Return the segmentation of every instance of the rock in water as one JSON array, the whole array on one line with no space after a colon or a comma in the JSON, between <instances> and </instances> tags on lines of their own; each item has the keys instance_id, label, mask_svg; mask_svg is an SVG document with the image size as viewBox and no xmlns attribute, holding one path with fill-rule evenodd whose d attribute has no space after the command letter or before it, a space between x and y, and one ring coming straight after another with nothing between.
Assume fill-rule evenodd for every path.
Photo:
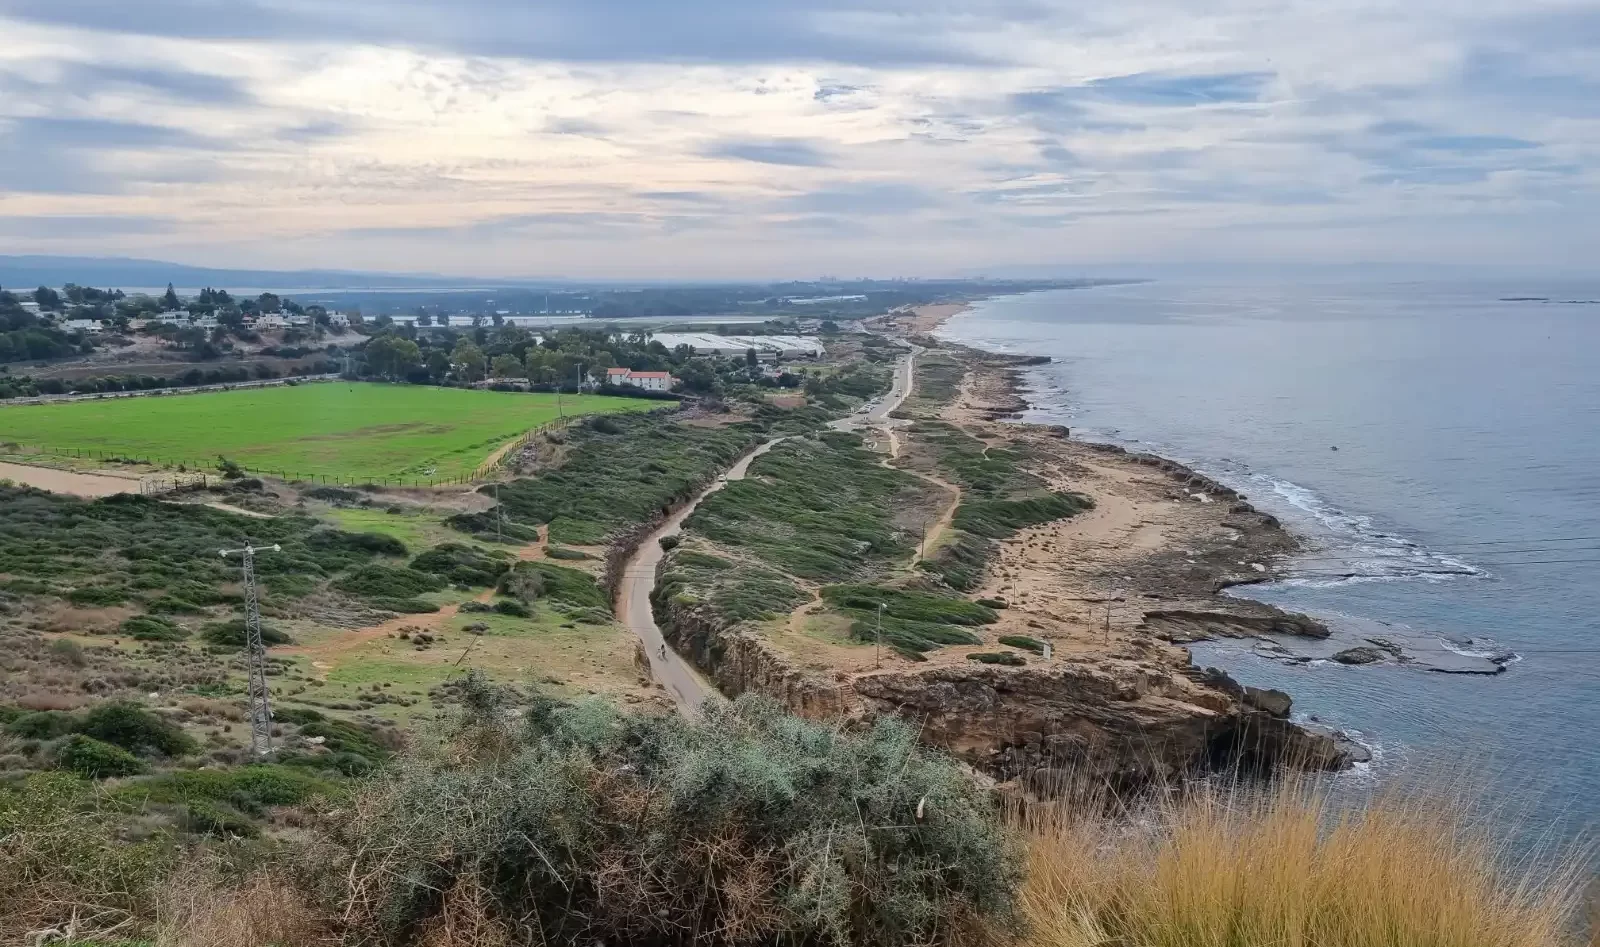
<instances>
[{"instance_id":1,"label":"rock in water","mask_svg":"<svg viewBox=\"0 0 1600 947\"><path fill-rule=\"evenodd\" d=\"M1357 646L1332 654L1331 659L1337 662L1348 665L1364 665L1382 661L1386 652L1374 647L1363 646Z\"/></svg>"},{"instance_id":2,"label":"rock in water","mask_svg":"<svg viewBox=\"0 0 1600 947\"><path fill-rule=\"evenodd\" d=\"M1251 686L1244 686L1244 699L1247 704L1279 718L1288 718L1292 705L1292 697L1281 690L1259 688Z\"/></svg>"}]
</instances>

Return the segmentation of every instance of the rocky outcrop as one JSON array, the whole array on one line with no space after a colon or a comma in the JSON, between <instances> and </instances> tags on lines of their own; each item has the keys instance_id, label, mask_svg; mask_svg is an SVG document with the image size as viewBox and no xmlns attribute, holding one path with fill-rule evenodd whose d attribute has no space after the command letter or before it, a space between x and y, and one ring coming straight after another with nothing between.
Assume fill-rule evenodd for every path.
<instances>
[{"instance_id":1,"label":"rocky outcrop","mask_svg":"<svg viewBox=\"0 0 1600 947\"><path fill-rule=\"evenodd\" d=\"M877 672L851 677L822 674L794 666L754 632L722 628L698 606L657 600L656 619L675 648L688 656L730 696L753 692L772 697L800 716L858 724L887 713L913 721L925 740L1001 780L1017 780L1037 792L1065 791L1066 783L1133 789L1216 769L1269 769L1285 758L1312 768L1338 768L1354 758L1334 735L1311 732L1287 720L1291 701L1283 692L1245 688L1220 671L1117 658L1071 660L1016 668L990 665L946 666Z\"/></svg>"},{"instance_id":2,"label":"rocky outcrop","mask_svg":"<svg viewBox=\"0 0 1600 947\"><path fill-rule=\"evenodd\" d=\"M1303 614L1287 612L1266 604L1241 601L1214 609L1163 609L1144 612L1140 627L1162 639L1179 644L1210 640L1220 637L1233 638L1251 637L1264 634L1274 634L1321 639L1329 638L1331 632L1324 623Z\"/></svg>"}]
</instances>

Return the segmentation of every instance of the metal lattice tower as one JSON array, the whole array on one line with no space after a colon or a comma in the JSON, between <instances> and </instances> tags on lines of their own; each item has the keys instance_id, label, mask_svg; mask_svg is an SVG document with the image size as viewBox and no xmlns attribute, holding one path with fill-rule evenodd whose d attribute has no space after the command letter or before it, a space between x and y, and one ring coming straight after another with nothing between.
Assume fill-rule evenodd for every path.
<instances>
[{"instance_id":1,"label":"metal lattice tower","mask_svg":"<svg viewBox=\"0 0 1600 947\"><path fill-rule=\"evenodd\" d=\"M272 720L269 691L266 676L266 662L254 568L254 556L258 550L250 543L241 549L220 551L222 556L238 555L242 556L246 614L246 642L252 754L264 756L271 752ZM261 550L281 551L281 546L276 544Z\"/></svg>"}]
</instances>

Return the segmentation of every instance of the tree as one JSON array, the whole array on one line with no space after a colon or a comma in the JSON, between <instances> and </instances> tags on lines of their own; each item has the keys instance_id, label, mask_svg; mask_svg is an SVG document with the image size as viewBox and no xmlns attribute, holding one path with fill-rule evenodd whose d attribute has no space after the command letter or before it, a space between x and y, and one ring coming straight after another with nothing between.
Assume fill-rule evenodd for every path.
<instances>
[{"instance_id":1,"label":"tree","mask_svg":"<svg viewBox=\"0 0 1600 947\"><path fill-rule=\"evenodd\" d=\"M262 292L256 301L259 311L264 312L278 312L282 307L282 303L279 296L270 292Z\"/></svg>"},{"instance_id":2,"label":"tree","mask_svg":"<svg viewBox=\"0 0 1600 947\"><path fill-rule=\"evenodd\" d=\"M173 284L169 283L161 300L161 311L175 311L182 308L182 303L175 291Z\"/></svg>"},{"instance_id":3,"label":"tree","mask_svg":"<svg viewBox=\"0 0 1600 947\"><path fill-rule=\"evenodd\" d=\"M500 327L505 324L505 320L504 316L497 312L491 316L492 322L495 327Z\"/></svg>"},{"instance_id":4,"label":"tree","mask_svg":"<svg viewBox=\"0 0 1600 947\"><path fill-rule=\"evenodd\" d=\"M35 301L42 310L56 311L62 308L62 302L60 294L47 286L39 286L33 294Z\"/></svg>"},{"instance_id":5,"label":"tree","mask_svg":"<svg viewBox=\"0 0 1600 947\"><path fill-rule=\"evenodd\" d=\"M424 311L420 311L416 316L415 325L419 327L431 327L433 323L432 316Z\"/></svg>"},{"instance_id":6,"label":"tree","mask_svg":"<svg viewBox=\"0 0 1600 947\"><path fill-rule=\"evenodd\" d=\"M759 358L757 350L753 347L747 349L745 356L745 361L746 367L753 370L759 367Z\"/></svg>"},{"instance_id":7,"label":"tree","mask_svg":"<svg viewBox=\"0 0 1600 947\"><path fill-rule=\"evenodd\" d=\"M820 325L821 331L825 333L836 333L839 331L839 327L837 323L831 320L824 320Z\"/></svg>"},{"instance_id":8,"label":"tree","mask_svg":"<svg viewBox=\"0 0 1600 947\"><path fill-rule=\"evenodd\" d=\"M395 378L422 364L421 350L415 342L390 335L382 335L371 340L366 347L365 353L368 370L383 377Z\"/></svg>"},{"instance_id":9,"label":"tree","mask_svg":"<svg viewBox=\"0 0 1600 947\"><path fill-rule=\"evenodd\" d=\"M452 366L468 383L483 378L486 367L486 358L481 348L471 340L463 338L455 346L451 355Z\"/></svg>"},{"instance_id":10,"label":"tree","mask_svg":"<svg viewBox=\"0 0 1600 947\"><path fill-rule=\"evenodd\" d=\"M495 378L508 378L523 377L525 373L523 363L514 355L508 353L495 356L492 362L492 372Z\"/></svg>"}]
</instances>

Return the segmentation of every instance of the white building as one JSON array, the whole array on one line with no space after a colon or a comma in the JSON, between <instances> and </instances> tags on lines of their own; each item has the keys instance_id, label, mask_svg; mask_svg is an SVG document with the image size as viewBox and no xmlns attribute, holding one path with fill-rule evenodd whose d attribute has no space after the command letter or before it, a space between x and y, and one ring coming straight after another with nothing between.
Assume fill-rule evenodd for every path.
<instances>
[{"instance_id":1,"label":"white building","mask_svg":"<svg viewBox=\"0 0 1600 947\"><path fill-rule=\"evenodd\" d=\"M101 334L104 327L98 320L86 319L67 319L61 325L67 331L81 331L93 335Z\"/></svg>"},{"instance_id":2,"label":"white building","mask_svg":"<svg viewBox=\"0 0 1600 947\"><path fill-rule=\"evenodd\" d=\"M667 372L638 372L623 368L609 368L606 374L606 383L615 386L631 386L653 391L670 391L675 385L677 380Z\"/></svg>"}]
</instances>

